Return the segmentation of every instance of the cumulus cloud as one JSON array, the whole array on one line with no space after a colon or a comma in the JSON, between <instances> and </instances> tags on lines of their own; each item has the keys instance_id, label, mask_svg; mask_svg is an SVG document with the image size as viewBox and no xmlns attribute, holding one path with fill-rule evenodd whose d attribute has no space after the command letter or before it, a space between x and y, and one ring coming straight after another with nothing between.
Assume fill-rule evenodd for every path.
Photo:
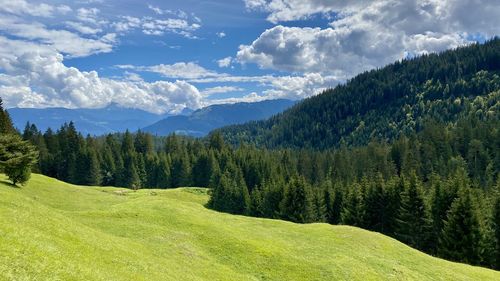
<instances>
[{"instance_id":1,"label":"cumulus cloud","mask_svg":"<svg viewBox=\"0 0 500 281\"><path fill-rule=\"evenodd\" d=\"M393 0L361 1L293 0L246 0L247 8L253 10L257 9L268 13L268 20L275 23L280 22L306 19L318 14L326 14L333 19L329 28L309 28L287 27L279 25L265 31L252 44L241 46L236 59L242 63L255 63L264 68L303 73L316 72L338 75L352 76L362 71L381 66L407 56L440 51L469 43L472 34L485 38L500 33L500 7L495 0L464 1L448 0L420 0L398 1Z\"/></svg>"},{"instance_id":2,"label":"cumulus cloud","mask_svg":"<svg viewBox=\"0 0 500 281\"><path fill-rule=\"evenodd\" d=\"M226 34L225 32L220 32L216 33L217 37L222 38L223 38L227 35Z\"/></svg>"},{"instance_id":3,"label":"cumulus cloud","mask_svg":"<svg viewBox=\"0 0 500 281\"><path fill-rule=\"evenodd\" d=\"M231 64L233 60L233 58L229 56L229 57L224 58L217 61L219 67L222 68L229 67Z\"/></svg>"},{"instance_id":4,"label":"cumulus cloud","mask_svg":"<svg viewBox=\"0 0 500 281\"><path fill-rule=\"evenodd\" d=\"M182 79L195 79L209 77L219 77L224 75L207 69L193 62L180 62L170 65L166 64L162 64L150 66L119 65L116 65L116 67L122 69L126 69L144 72L150 72L157 73L167 78Z\"/></svg>"},{"instance_id":5,"label":"cumulus cloud","mask_svg":"<svg viewBox=\"0 0 500 281\"><path fill-rule=\"evenodd\" d=\"M303 99L320 93L325 89L333 87L346 80L344 79L346 78L332 75L323 76L321 73L309 73L302 76L276 76L272 75L254 76L226 76L202 78L188 80L188 82L197 84L208 83L257 83L260 87L264 88L259 96L268 99L286 98L287 99Z\"/></svg>"},{"instance_id":6,"label":"cumulus cloud","mask_svg":"<svg viewBox=\"0 0 500 281\"><path fill-rule=\"evenodd\" d=\"M0 36L0 68L3 72L0 76L0 90L6 106L35 107L51 107L58 106L70 108L84 107L89 108L96 108L103 107L111 103L116 103L125 107L138 108L157 113L172 112L177 112L186 107L193 108L199 108L203 105L202 96L196 87L184 81L177 81L173 82L159 81L151 83L146 82L136 76L124 81L100 77L96 71L81 71L73 67L68 67L63 64L63 56L51 48L39 48L33 43L12 40ZM3 56L8 53L12 56Z\"/></svg>"},{"instance_id":7,"label":"cumulus cloud","mask_svg":"<svg viewBox=\"0 0 500 281\"><path fill-rule=\"evenodd\" d=\"M238 92L243 91L243 89L239 87L229 86L217 86L215 87L207 88L202 91L202 95L207 96L208 96L221 93Z\"/></svg>"}]
</instances>

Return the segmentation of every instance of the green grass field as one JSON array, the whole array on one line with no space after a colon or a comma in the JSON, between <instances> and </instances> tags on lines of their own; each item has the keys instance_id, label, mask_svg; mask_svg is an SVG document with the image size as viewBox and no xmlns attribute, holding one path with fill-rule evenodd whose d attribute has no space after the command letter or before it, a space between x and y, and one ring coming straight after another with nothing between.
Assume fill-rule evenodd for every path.
<instances>
[{"instance_id":1,"label":"green grass field","mask_svg":"<svg viewBox=\"0 0 500 281\"><path fill-rule=\"evenodd\" d=\"M0 175L0 280L500 280L500 272L454 263L431 257L383 235L352 227L321 224L300 225L282 221L244 217L214 212L203 207L208 198L204 189L142 190L135 192L124 189L74 186L39 175L33 175L29 184L21 188L11 187Z\"/></svg>"}]
</instances>

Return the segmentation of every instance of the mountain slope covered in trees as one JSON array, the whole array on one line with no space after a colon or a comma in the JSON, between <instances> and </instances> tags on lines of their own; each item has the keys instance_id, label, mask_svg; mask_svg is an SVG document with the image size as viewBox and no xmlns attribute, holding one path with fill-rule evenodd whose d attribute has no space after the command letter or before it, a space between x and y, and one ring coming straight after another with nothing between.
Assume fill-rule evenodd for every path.
<instances>
[{"instance_id":1,"label":"mountain slope covered in trees","mask_svg":"<svg viewBox=\"0 0 500 281\"><path fill-rule=\"evenodd\" d=\"M209 106L193 112L189 115L172 116L157 122L144 128L143 131L148 132L155 135L164 136L174 133L193 136L204 136L214 129L233 124L241 124L249 121L262 120L270 117L275 114L279 113L292 106L295 102L290 100L278 99L280 100L268 100L260 102L250 103L240 103L215 105Z\"/></svg>"},{"instance_id":2,"label":"mountain slope covered in trees","mask_svg":"<svg viewBox=\"0 0 500 281\"><path fill-rule=\"evenodd\" d=\"M0 175L0 267L0 280L371 280L499 280L500 272L446 261L429 256L383 235L348 226L333 226L325 224L300 225L287 222L230 215L212 211L203 207L208 198L204 189L148 190L133 191L126 189L74 186L44 176L34 175L32 181L24 188L15 188L3 182L4 177Z\"/></svg>"},{"instance_id":3,"label":"mountain slope covered in trees","mask_svg":"<svg viewBox=\"0 0 500 281\"><path fill-rule=\"evenodd\" d=\"M484 96L500 89L500 39L494 39L483 44L476 44L437 54L432 54L398 62L377 70L373 70L359 75L344 84L302 102L290 109L268 120L227 127L220 130L226 139L233 143L243 142L271 148L282 147L300 147L321 148L338 147L343 144L350 145L366 145L371 139L392 140L415 130L419 131L425 122L430 119L446 123L455 122L458 116L477 96ZM478 111L477 116L489 115L491 112Z\"/></svg>"}]
</instances>

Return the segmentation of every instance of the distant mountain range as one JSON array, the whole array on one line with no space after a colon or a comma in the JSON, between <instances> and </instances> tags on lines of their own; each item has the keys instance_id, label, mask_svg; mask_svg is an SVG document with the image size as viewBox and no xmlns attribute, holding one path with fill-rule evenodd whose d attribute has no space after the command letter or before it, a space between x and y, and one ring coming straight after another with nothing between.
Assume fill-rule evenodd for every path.
<instances>
[{"instance_id":1,"label":"distant mountain range","mask_svg":"<svg viewBox=\"0 0 500 281\"><path fill-rule=\"evenodd\" d=\"M77 129L84 134L99 135L116 132L122 132L128 129L134 131L142 127L153 123L166 117L166 115L158 115L137 109L123 108L116 105L112 105L101 109L82 109L50 108L39 109L29 108L12 108L8 110L14 124L18 129L23 130L27 122L35 124L40 130L45 131L47 128L58 129L65 123L74 122Z\"/></svg>"},{"instance_id":2,"label":"distant mountain range","mask_svg":"<svg viewBox=\"0 0 500 281\"><path fill-rule=\"evenodd\" d=\"M28 122L35 124L42 132L49 128L57 130L65 123L74 122L77 129L83 134L100 135L128 130L133 131L143 128L143 130L157 135L167 135L174 132L194 136L203 136L212 130L223 126L244 123L248 121L266 119L292 106L296 102L288 100L270 100L254 103L242 103L218 105L214 105L198 110L185 109L180 115L173 116L168 114L160 115L137 109L123 108L114 104L102 109L83 109L49 108L40 109L30 108L10 108L8 111L13 121L15 127L22 131Z\"/></svg>"},{"instance_id":3,"label":"distant mountain range","mask_svg":"<svg viewBox=\"0 0 500 281\"><path fill-rule=\"evenodd\" d=\"M192 114L183 116L171 116L164 119L142 129L144 131L157 135L167 135L173 133L195 136L204 136L214 129L229 125L241 124L246 122L266 119L287 109L295 104L295 101L281 99L250 103L243 103L214 105L195 111Z\"/></svg>"}]
</instances>

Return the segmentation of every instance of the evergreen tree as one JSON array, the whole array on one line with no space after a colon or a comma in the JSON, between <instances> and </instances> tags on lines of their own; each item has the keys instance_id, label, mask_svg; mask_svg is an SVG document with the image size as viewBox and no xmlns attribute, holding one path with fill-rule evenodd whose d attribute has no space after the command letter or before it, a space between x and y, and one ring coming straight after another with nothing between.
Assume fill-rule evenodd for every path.
<instances>
[{"instance_id":1,"label":"evergreen tree","mask_svg":"<svg viewBox=\"0 0 500 281\"><path fill-rule=\"evenodd\" d=\"M293 177L287 185L285 191L283 200L281 203L281 213L285 219L295 222L304 223L311 222L314 218L312 200L312 195L309 186L303 177Z\"/></svg>"},{"instance_id":2,"label":"evergreen tree","mask_svg":"<svg viewBox=\"0 0 500 281\"><path fill-rule=\"evenodd\" d=\"M471 198L469 189L462 189L458 198L456 198L452 204L451 208L447 214L447 218L444 225L440 239L439 248L439 252L442 257L452 260L472 264L480 264L482 253L481 244L482 236L480 222L474 205Z\"/></svg>"},{"instance_id":3,"label":"evergreen tree","mask_svg":"<svg viewBox=\"0 0 500 281\"><path fill-rule=\"evenodd\" d=\"M324 194L326 209L326 218L328 223L333 224L339 224L341 221L341 214L342 208L344 201L344 190L341 190L339 186L335 186L329 181L327 181L324 188L325 191Z\"/></svg>"},{"instance_id":4,"label":"evergreen tree","mask_svg":"<svg viewBox=\"0 0 500 281\"><path fill-rule=\"evenodd\" d=\"M500 196L497 195L497 197L494 205L493 214L493 219L494 239L495 239L494 244L494 251L495 265L494 265L496 269L500 269Z\"/></svg>"},{"instance_id":5,"label":"evergreen tree","mask_svg":"<svg viewBox=\"0 0 500 281\"><path fill-rule=\"evenodd\" d=\"M0 135L0 171L3 171L14 185L19 184L24 184L29 180L31 172L31 168L36 162L38 157L38 153L34 147L28 141L24 141L17 135L8 134L6 135Z\"/></svg>"},{"instance_id":6,"label":"evergreen tree","mask_svg":"<svg viewBox=\"0 0 500 281\"><path fill-rule=\"evenodd\" d=\"M400 240L409 245L418 249L424 249L428 241L429 234L428 221L426 218L426 213L424 201L422 196L420 183L415 173L411 173L408 185L405 190L401 195L401 204L397 220L397 230L396 235Z\"/></svg>"},{"instance_id":7,"label":"evergreen tree","mask_svg":"<svg viewBox=\"0 0 500 281\"><path fill-rule=\"evenodd\" d=\"M12 123L10 116L7 111L3 108L3 102L1 96L0 99L0 135L5 134L15 134L17 133Z\"/></svg>"},{"instance_id":8,"label":"evergreen tree","mask_svg":"<svg viewBox=\"0 0 500 281\"><path fill-rule=\"evenodd\" d=\"M362 226L364 222L364 213L363 198L363 194L359 185L359 184L355 183L349 187L347 195L344 201L343 207L341 213L341 223L347 225L358 226Z\"/></svg>"}]
</instances>

